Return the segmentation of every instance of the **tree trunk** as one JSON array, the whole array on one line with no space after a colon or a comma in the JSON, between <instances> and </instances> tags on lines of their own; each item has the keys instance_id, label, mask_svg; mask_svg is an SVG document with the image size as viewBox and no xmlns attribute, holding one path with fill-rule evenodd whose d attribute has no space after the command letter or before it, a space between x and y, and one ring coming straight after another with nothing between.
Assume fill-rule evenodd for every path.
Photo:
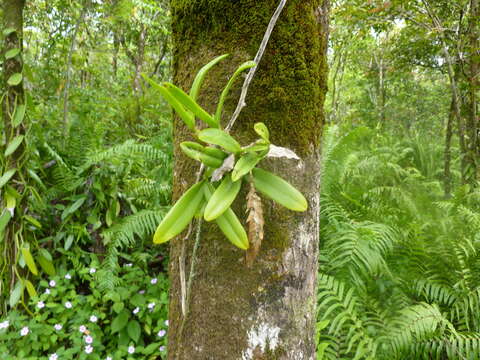
<instances>
[{"instance_id":1,"label":"tree trunk","mask_svg":"<svg viewBox=\"0 0 480 360\"><path fill-rule=\"evenodd\" d=\"M113 38L114 49L113 52L113 60L112 58L113 66L113 80L115 81L117 80L118 62L118 57L120 42L118 34L115 32L114 31Z\"/></svg>"},{"instance_id":2,"label":"tree trunk","mask_svg":"<svg viewBox=\"0 0 480 360\"><path fill-rule=\"evenodd\" d=\"M478 22L480 17L480 9L478 0L470 0L469 31L469 55L468 94L466 104L466 132L468 139L466 153L466 183L475 186L478 180L479 162L479 123L477 107L477 96L480 80L479 81L480 58L480 46L478 38L480 34Z\"/></svg>"},{"instance_id":3,"label":"tree trunk","mask_svg":"<svg viewBox=\"0 0 480 360\"><path fill-rule=\"evenodd\" d=\"M451 165L451 141L453 133L453 124L455 117L455 103L454 105L455 98L452 96L451 104L446 126L445 142L444 157L444 194L447 199L451 197L452 186Z\"/></svg>"},{"instance_id":4,"label":"tree trunk","mask_svg":"<svg viewBox=\"0 0 480 360\"><path fill-rule=\"evenodd\" d=\"M75 24L72 36L67 60L65 78L65 84L63 98L64 96L63 111L63 133L64 141L66 141L68 136L68 130L69 126L68 122L69 102L69 94L71 78L72 59L75 48L76 41L78 32L81 24L85 16L87 9L87 3L83 3L80 14Z\"/></svg>"},{"instance_id":5,"label":"tree trunk","mask_svg":"<svg viewBox=\"0 0 480 360\"><path fill-rule=\"evenodd\" d=\"M3 61L3 87L5 94L2 98L2 105L3 129L6 146L17 136L26 134L23 124L13 124L15 110L20 108L24 103L23 81L13 86L8 84L8 80L16 73L22 73L23 64L22 57L23 19L24 0L4 0L3 5L3 29L10 29L15 30L4 38L3 57L8 50L19 49L20 53L14 57ZM15 283L15 268L17 250L15 239L16 233L20 230L16 220L21 216L13 209L8 208L5 199L5 187L2 187L0 195L0 216L6 215L9 211L13 217L4 230L2 250L3 257L0 261L0 266L4 271L0 280L0 315L6 311L6 304L10 291ZM20 182L21 178L18 174L21 170L21 160L24 155L24 148L21 144L15 152L6 157L2 162L4 166L0 168L0 175L12 169L17 169L15 174L8 184L12 186L18 193L23 194L23 186ZM1 157L6 149L0 149ZM16 209L21 208L18 203Z\"/></svg>"},{"instance_id":6,"label":"tree trunk","mask_svg":"<svg viewBox=\"0 0 480 360\"><path fill-rule=\"evenodd\" d=\"M270 130L273 144L290 148L303 159L299 162L278 159L263 161L260 165L282 176L303 192L310 204L306 213L295 213L264 199L265 235L259 254L251 268L245 266L245 253L229 243L214 224L203 224L191 292L191 299L186 319L182 315L181 257L182 237L172 241L170 267L171 283L170 304L169 359L211 359L216 360L249 359L315 359L316 283L319 224L319 147L323 123L323 106L326 89L327 68L325 59L328 24L328 0L290 0L286 5L273 32L246 99L247 104L231 133L245 146L254 138L253 126L254 122L264 122ZM187 91L190 87L194 76L201 66L220 54L232 54L211 71L204 84L199 101L212 113L223 87L234 70L242 62L253 58L277 4L277 0L259 1L250 0L238 1L172 0L174 48L174 82ZM196 165L179 151L180 142L190 138L189 131L179 120L174 125L175 146L174 197L178 198L195 180ZM239 94L239 83L225 107L224 127L235 107ZM244 221L246 189L243 189L233 209ZM190 269L193 236L186 239L186 269Z\"/></svg>"}]
</instances>

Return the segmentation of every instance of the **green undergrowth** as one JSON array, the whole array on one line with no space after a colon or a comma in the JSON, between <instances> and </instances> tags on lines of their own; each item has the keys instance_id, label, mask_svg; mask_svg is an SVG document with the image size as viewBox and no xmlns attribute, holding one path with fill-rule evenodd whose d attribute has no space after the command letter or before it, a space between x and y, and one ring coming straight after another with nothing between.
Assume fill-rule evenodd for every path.
<instances>
[{"instance_id":1,"label":"green undergrowth","mask_svg":"<svg viewBox=\"0 0 480 360\"><path fill-rule=\"evenodd\" d=\"M425 136L414 136L402 140L366 127L359 127L343 132L337 127L330 127L324 137L321 225L321 253L318 289L318 319L321 324L329 323L321 332L319 343L324 352L320 359L476 359L480 357L480 322L478 318L480 307L480 285L479 268L480 192L461 185L458 174L454 174L455 192L451 198L445 198L442 186L442 144L429 142Z\"/></svg>"}]
</instances>

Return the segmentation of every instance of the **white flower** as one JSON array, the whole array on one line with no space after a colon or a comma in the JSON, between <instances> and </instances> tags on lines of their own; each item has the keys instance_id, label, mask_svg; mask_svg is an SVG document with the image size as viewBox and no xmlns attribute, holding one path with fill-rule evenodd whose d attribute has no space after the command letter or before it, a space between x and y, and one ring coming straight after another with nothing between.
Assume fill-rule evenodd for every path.
<instances>
[{"instance_id":1,"label":"white flower","mask_svg":"<svg viewBox=\"0 0 480 360\"><path fill-rule=\"evenodd\" d=\"M94 274L96 271L96 269L94 268L90 268L89 271L90 274Z\"/></svg>"},{"instance_id":2,"label":"white flower","mask_svg":"<svg viewBox=\"0 0 480 360\"><path fill-rule=\"evenodd\" d=\"M64 327L60 324L55 324L54 327L54 329L58 331L62 329Z\"/></svg>"},{"instance_id":3,"label":"white flower","mask_svg":"<svg viewBox=\"0 0 480 360\"><path fill-rule=\"evenodd\" d=\"M85 353L89 354L93 352L93 347L91 345L87 345L86 347L85 345Z\"/></svg>"},{"instance_id":4,"label":"white flower","mask_svg":"<svg viewBox=\"0 0 480 360\"><path fill-rule=\"evenodd\" d=\"M22 336L26 336L29 332L29 328L26 326L22 328L20 332L21 337Z\"/></svg>"},{"instance_id":5,"label":"white flower","mask_svg":"<svg viewBox=\"0 0 480 360\"><path fill-rule=\"evenodd\" d=\"M48 288L45 289L45 294L50 294L50 289Z\"/></svg>"},{"instance_id":6,"label":"white flower","mask_svg":"<svg viewBox=\"0 0 480 360\"><path fill-rule=\"evenodd\" d=\"M58 355L55 353L54 353L49 356L49 360L56 360L58 359Z\"/></svg>"},{"instance_id":7,"label":"white flower","mask_svg":"<svg viewBox=\"0 0 480 360\"><path fill-rule=\"evenodd\" d=\"M159 281L158 280L157 278L152 278L150 282L152 283L150 284L155 284Z\"/></svg>"},{"instance_id":8,"label":"white flower","mask_svg":"<svg viewBox=\"0 0 480 360\"><path fill-rule=\"evenodd\" d=\"M112 357L108 356L107 356L105 360L112 360Z\"/></svg>"},{"instance_id":9,"label":"white flower","mask_svg":"<svg viewBox=\"0 0 480 360\"><path fill-rule=\"evenodd\" d=\"M85 337L85 341L87 344L91 344L93 342L93 338L89 335Z\"/></svg>"},{"instance_id":10,"label":"white flower","mask_svg":"<svg viewBox=\"0 0 480 360\"><path fill-rule=\"evenodd\" d=\"M128 263L123 266L127 267L132 267L133 264L132 263Z\"/></svg>"},{"instance_id":11,"label":"white flower","mask_svg":"<svg viewBox=\"0 0 480 360\"><path fill-rule=\"evenodd\" d=\"M37 304L37 306L40 310L41 309L45 307L45 303L43 301L39 301Z\"/></svg>"},{"instance_id":12,"label":"white flower","mask_svg":"<svg viewBox=\"0 0 480 360\"><path fill-rule=\"evenodd\" d=\"M146 293L145 292L145 290L141 290L137 293L142 294Z\"/></svg>"},{"instance_id":13,"label":"white flower","mask_svg":"<svg viewBox=\"0 0 480 360\"><path fill-rule=\"evenodd\" d=\"M67 280L71 279L71 276L68 272L65 276L65 279L69 279Z\"/></svg>"},{"instance_id":14,"label":"white flower","mask_svg":"<svg viewBox=\"0 0 480 360\"><path fill-rule=\"evenodd\" d=\"M162 352L165 351L165 346L160 346L159 350Z\"/></svg>"},{"instance_id":15,"label":"white flower","mask_svg":"<svg viewBox=\"0 0 480 360\"><path fill-rule=\"evenodd\" d=\"M162 329L162 330L159 331L157 335L159 336L157 337L161 337L165 336L166 332L166 331Z\"/></svg>"},{"instance_id":16,"label":"white flower","mask_svg":"<svg viewBox=\"0 0 480 360\"><path fill-rule=\"evenodd\" d=\"M0 323L0 329L5 329L9 327L9 322L10 321L6 320Z\"/></svg>"},{"instance_id":17,"label":"white flower","mask_svg":"<svg viewBox=\"0 0 480 360\"><path fill-rule=\"evenodd\" d=\"M169 320L165 320L164 324L167 326L169 326Z\"/></svg>"},{"instance_id":18,"label":"white flower","mask_svg":"<svg viewBox=\"0 0 480 360\"><path fill-rule=\"evenodd\" d=\"M85 333L87 330L86 326L85 325L81 325L79 328L79 330L81 333Z\"/></svg>"},{"instance_id":19,"label":"white flower","mask_svg":"<svg viewBox=\"0 0 480 360\"><path fill-rule=\"evenodd\" d=\"M139 306L138 308L137 306L132 312L133 314L137 314L140 310Z\"/></svg>"},{"instance_id":20,"label":"white flower","mask_svg":"<svg viewBox=\"0 0 480 360\"><path fill-rule=\"evenodd\" d=\"M91 315L89 319L91 321L89 322L96 323L98 319L95 315Z\"/></svg>"},{"instance_id":21,"label":"white flower","mask_svg":"<svg viewBox=\"0 0 480 360\"><path fill-rule=\"evenodd\" d=\"M56 285L56 284L55 280L51 280L49 283L50 287L55 287Z\"/></svg>"},{"instance_id":22,"label":"white flower","mask_svg":"<svg viewBox=\"0 0 480 360\"><path fill-rule=\"evenodd\" d=\"M128 351L129 354L133 354L135 351L135 347L133 346L129 346L127 351Z\"/></svg>"},{"instance_id":23,"label":"white flower","mask_svg":"<svg viewBox=\"0 0 480 360\"><path fill-rule=\"evenodd\" d=\"M148 308L151 310L153 310L154 306L155 308L155 303L153 302L148 304Z\"/></svg>"},{"instance_id":24,"label":"white flower","mask_svg":"<svg viewBox=\"0 0 480 360\"><path fill-rule=\"evenodd\" d=\"M68 302L65 302L64 306L68 309L72 308L72 306L71 302L67 301Z\"/></svg>"}]
</instances>

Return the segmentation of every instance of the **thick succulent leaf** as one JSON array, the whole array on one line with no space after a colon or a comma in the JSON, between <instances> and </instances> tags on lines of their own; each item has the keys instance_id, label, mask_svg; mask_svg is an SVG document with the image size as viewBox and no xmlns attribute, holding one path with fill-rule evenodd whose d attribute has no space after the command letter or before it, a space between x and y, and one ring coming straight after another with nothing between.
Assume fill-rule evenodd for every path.
<instances>
[{"instance_id":1,"label":"thick succulent leaf","mask_svg":"<svg viewBox=\"0 0 480 360\"><path fill-rule=\"evenodd\" d=\"M197 210L202 204L204 200L204 196L203 192L204 182L199 182L186 191L165 216L161 223L158 226L154 235L153 242L157 244L166 242L180 233L181 233L190 222L197 212Z\"/></svg>"},{"instance_id":2,"label":"thick succulent leaf","mask_svg":"<svg viewBox=\"0 0 480 360\"><path fill-rule=\"evenodd\" d=\"M243 250L247 250L249 246L248 238L245 230L237 217L231 208L228 208L223 214L218 217L215 221L223 233L232 244ZM208 182L204 188L205 199L209 201L213 194L216 189L210 184Z\"/></svg>"},{"instance_id":3,"label":"thick succulent leaf","mask_svg":"<svg viewBox=\"0 0 480 360\"><path fill-rule=\"evenodd\" d=\"M209 114L186 93L181 89L174 85L166 82L164 85L168 90L172 96L183 105L184 108L192 112L196 116L210 126L216 128L220 125L216 122L214 118Z\"/></svg>"},{"instance_id":4,"label":"thick succulent leaf","mask_svg":"<svg viewBox=\"0 0 480 360\"><path fill-rule=\"evenodd\" d=\"M186 155L195 160L200 161L209 167L213 168L217 168L221 166L225 157L228 155L219 149L214 149L205 147L200 144L193 142L187 142L189 141L180 143L181 149Z\"/></svg>"},{"instance_id":5,"label":"thick succulent leaf","mask_svg":"<svg viewBox=\"0 0 480 360\"><path fill-rule=\"evenodd\" d=\"M200 91L201 86L206 75L212 67L216 65L219 62L229 56L229 54L224 54L217 57L202 67L197 74L192 85L191 89L189 94L195 102L198 97L198 95Z\"/></svg>"},{"instance_id":6,"label":"thick succulent leaf","mask_svg":"<svg viewBox=\"0 0 480 360\"><path fill-rule=\"evenodd\" d=\"M224 131L218 129L210 128L202 130L198 133L198 137L200 140L210 144L217 145L232 153L237 153L241 151L241 147L239 143L232 137Z\"/></svg>"},{"instance_id":7,"label":"thick succulent leaf","mask_svg":"<svg viewBox=\"0 0 480 360\"><path fill-rule=\"evenodd\" d=\"M261 122L259 122L254 124L254 129L257 134L264 140L268 142L269 140L269 131L265 124Z\"/></svg>"},{"instance_id":8,"label":"thick succulent leaf","mask_svg":"<svg viewBox=\"0 0 480 360\"><path fill-rule=\"evenodd\" d=\"M252 172L255 188L264 195L291 210L303 212L303 211L307 210L308 204L304 196L293 186L283 179L263 169L255 168Z\"/></svg>"},{"instance_id":9,"label":"thick succulent leaf","mask_svg":"<svg viewBox=\"0 0 480 360\"><path fill-rule=\"evenodd\" d=\"M141 76L154 88L159 91L164 98L172 107L177 113L187 126L187 127L193 131L195 131L195 123L194 116L191 112L187 111L181 103L172 95L168 89L163 86L158 84L154 81L144 74Z\"/></svg>"},{"instance_id":10,"label":"thick succulent leaf","mask_svg":"<svg viewBox=\"0 0 480 360\"><path fill-rule=\"evenodd\" d=\"M262 158L254 153L247 153L240 158L235 165L235 166L232 172L232 180L235 181L239 180L242 177L251 171Z\"/></svg>"},{"instance_id":11,"label":"thick succulent leaf","mask_svg":"<svg viewBox=\"0 0 480 360\"><path fill-rule=\"evenodd\" d=\"M221 183L218 188L217 188L208 202L205 210L204 217L206 221L211 221L217 218L225 212L231 205L235 199L241 187L241 181L232 181L231 176L227 174L223 179Z\"/></svg>"},{"instance_id":12,"label":"thick succulent leaf","mask_svg":"<svg viewBox=\"0 0 480 360\"><path fill-rule=\"evenodd\" d=\"M220 97L219 103L218 103L215 115L215 122L220 123L221 116L223 108L224 103L227 97L229 92L235 81L242 72L255 66L255 62L251 61L247 61L240 65L232 76L229 80Z\"/></svg>"}]
</instances>

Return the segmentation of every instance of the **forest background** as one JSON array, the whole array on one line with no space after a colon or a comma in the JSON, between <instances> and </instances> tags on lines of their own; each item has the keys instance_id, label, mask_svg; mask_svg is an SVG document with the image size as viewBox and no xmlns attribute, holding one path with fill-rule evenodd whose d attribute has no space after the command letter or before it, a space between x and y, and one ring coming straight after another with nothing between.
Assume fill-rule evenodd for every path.
<instances>
[{"instance_id":1,"label":"forest background","mask_svg":"<svg viewBox=\"0 0 480 360\"><path fill-rule=\"evenodd\" d=\"M23 46L12 46L12 30L4 25L2 122L0 188L2 205L0 213L0 282L0 353L5 359L108 358L164 358L167 352L168 246L152 246L151 235L171 205L172 169L172 110L141 77L142 72L159 82L171 80L172 47L168 2L141 0L95 1L26 1L23 13ZM338 1L331 2L330 44L328 54L330 72L322 155L320 258L318 289L317 359L478 359L480 355L480 258L478 102L479 75L479 6L477 0L435 1ZM22 97L11 96L11 87Z\"/></svg>"}]
</instances>

